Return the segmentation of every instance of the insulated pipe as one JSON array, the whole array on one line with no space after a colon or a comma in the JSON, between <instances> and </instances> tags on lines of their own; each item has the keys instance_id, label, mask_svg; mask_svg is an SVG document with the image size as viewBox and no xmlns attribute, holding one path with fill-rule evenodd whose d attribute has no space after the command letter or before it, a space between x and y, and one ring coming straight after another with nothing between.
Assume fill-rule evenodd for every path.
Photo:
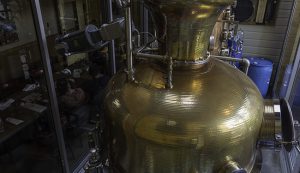
<instances>
[{"instance_id":1,"label":"insulated pipe","mask_svg":"<svg viewBox=\"0 0 300 173\"><path fill-rule=\"evenodd\" d=\"M248 72L250 65L250 61L248 59L244 58L241 59L237 58L230 57L224 56L210 55L210 56L224 61L239 62L243 64L243 70L246 75L248 74Z\"/></svg>"},{"instance_id":2,"label":"insulated pipe","mask_svg":"<svg viewBox=\"0 0 300 173\"><path fill-rule=\"evenodd\" d=\"M128 76L127 76L129 81L133 81L134 79L133 61L132 44L132 35L131 30L132 25L131 18L131 11L130 0L128 0L128 3L129 5L125 7L125 19L126 37L126 42L127 40L126 46L126 50L127 66L127 70Z\"/></svg>"}]
</instances>

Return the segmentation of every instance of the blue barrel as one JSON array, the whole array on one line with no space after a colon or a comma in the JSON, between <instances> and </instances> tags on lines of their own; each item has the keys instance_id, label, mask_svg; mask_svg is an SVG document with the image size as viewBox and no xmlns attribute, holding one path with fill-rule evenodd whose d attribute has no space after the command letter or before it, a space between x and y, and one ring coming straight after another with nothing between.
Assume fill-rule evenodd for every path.
<instances>
[{"instance_id":1,"label":"blue barrel","mask_svg":"<svg viewBox=\"0 0 300 173\"><path fill-rule=\"evenodd\" d=\"M257 57L248 57L249 61L250 61L250 65L248 73L248 75L253 81L256 85L260 91L263 97L265 97L267 94L271 77L273 68L273 64L272 61L263 58Z\"/></svg>"},{"instance_id":2,"label":"blue barrel","mask_svg":"<svg viewBox=\"0 0 300 173\"><path fill-rule=\"evenodd\" d=\"M279 93L280 98L284 98L286 94L288 87L289 82L292 71L292 64L288 64L286 67L283 79L281 88L280 89L280 95Z\"/></svg>"}]
</instances>

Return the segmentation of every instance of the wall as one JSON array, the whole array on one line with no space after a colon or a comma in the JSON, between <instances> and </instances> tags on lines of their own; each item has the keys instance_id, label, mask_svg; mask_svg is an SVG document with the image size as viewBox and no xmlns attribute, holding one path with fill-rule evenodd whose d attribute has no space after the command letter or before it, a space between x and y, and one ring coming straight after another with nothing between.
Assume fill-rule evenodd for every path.
<instances>
[{"instance_id":1,"label":"wall","mask_svg":"<svg viewBox=\"0 0 300 173\"><path fill-rule=\"evenodd\" d=\"M286 46L283 51L282 54L282 65L280 69L279 68L278 82L275 89L276 93L280 93L279 92L281 88L284 75L286 68L288 64L293 64L296 57L296 53L298 48L298 46L300 39L300 22L299 24L300 18L300 0L297 0L294 9L294 13L292 18L290 22L290 29L286 39Z\"/></svg>"},{"instance_id":2,"label":"wall","mask_svg":"<svg viewBox=\"0 0 300 173\"><path fill-rule=\"evenodd\" d=\"M273 95L272 89L274 85L277 69L281 56L282 50L284 43L288 27L289 21L293 6L293 0L280 0L278 2L276 12L274 18L274 22L270 24L262 25L241 25L238 27L244 31L244 56L254 56L263 57L269 59L273 61L273 72L270 84L269 90L269 94ZM296 1L300 1L300 0L296 0Z\"/></svg>"},{"instance_id":3,"label":"wall","mask_svg":"<svg viewBox=\"0 0 300 173\"><path fill-rule=\"evenodd\" d=\"M280 0L276 10L275 20L273 24L261 25L240 25L239 27L243 30L245 34L244 45L244 55L249 56L259 56L268 58L272 60L276 66L280 58L281 51L284 41L290 16L293 3L293 0Z\"/></svg>"}]
</instances>

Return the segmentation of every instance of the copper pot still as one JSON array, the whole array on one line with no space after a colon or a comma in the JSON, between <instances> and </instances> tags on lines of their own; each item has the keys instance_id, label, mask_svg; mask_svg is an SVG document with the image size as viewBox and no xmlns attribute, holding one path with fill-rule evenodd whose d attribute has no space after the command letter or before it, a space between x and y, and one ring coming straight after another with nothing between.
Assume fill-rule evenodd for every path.
<instances>
[{"instance_id":1,"label":"copper pot still","mask_svg":"<svg viewBox=\"0 0 300 173\"><path fill-rule=\"evenodd\" d=\"M108 118L110 133L108 145L110 162L114 173L204 173L251 172L255 161L256 145L263 117L263 99L253 82L243 73L224 62L207 55L209 38L217 18L224 8L234 2L231 0L145 0L146 4L149 8L155 21L158 38L161 42L160 53L167 57L172 57L172 88L168 84L166 79L168 76L167 67L159 61L143 61L135 62L134 80L128 80L126 71L121 71L114 76L108 86L105 100L106 116Z\"/></svg>"}]
</instances>

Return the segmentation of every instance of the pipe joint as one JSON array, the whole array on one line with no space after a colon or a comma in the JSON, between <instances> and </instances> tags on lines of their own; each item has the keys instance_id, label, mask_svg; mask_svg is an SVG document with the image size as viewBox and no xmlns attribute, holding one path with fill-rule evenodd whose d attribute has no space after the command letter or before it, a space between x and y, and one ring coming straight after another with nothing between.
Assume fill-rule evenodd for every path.
<instances>
[{"instance_id":1,"label":"pipe joint","mask_svg":"<svg viewBox=\"0 0 300 173\"><path fill-rule=\"evenodd\" d=\"M250 65L250 61L246 58L242 58L242 62L244 66L244 72L247 76L249 69Z\"/></svg>"}]
</instances>

